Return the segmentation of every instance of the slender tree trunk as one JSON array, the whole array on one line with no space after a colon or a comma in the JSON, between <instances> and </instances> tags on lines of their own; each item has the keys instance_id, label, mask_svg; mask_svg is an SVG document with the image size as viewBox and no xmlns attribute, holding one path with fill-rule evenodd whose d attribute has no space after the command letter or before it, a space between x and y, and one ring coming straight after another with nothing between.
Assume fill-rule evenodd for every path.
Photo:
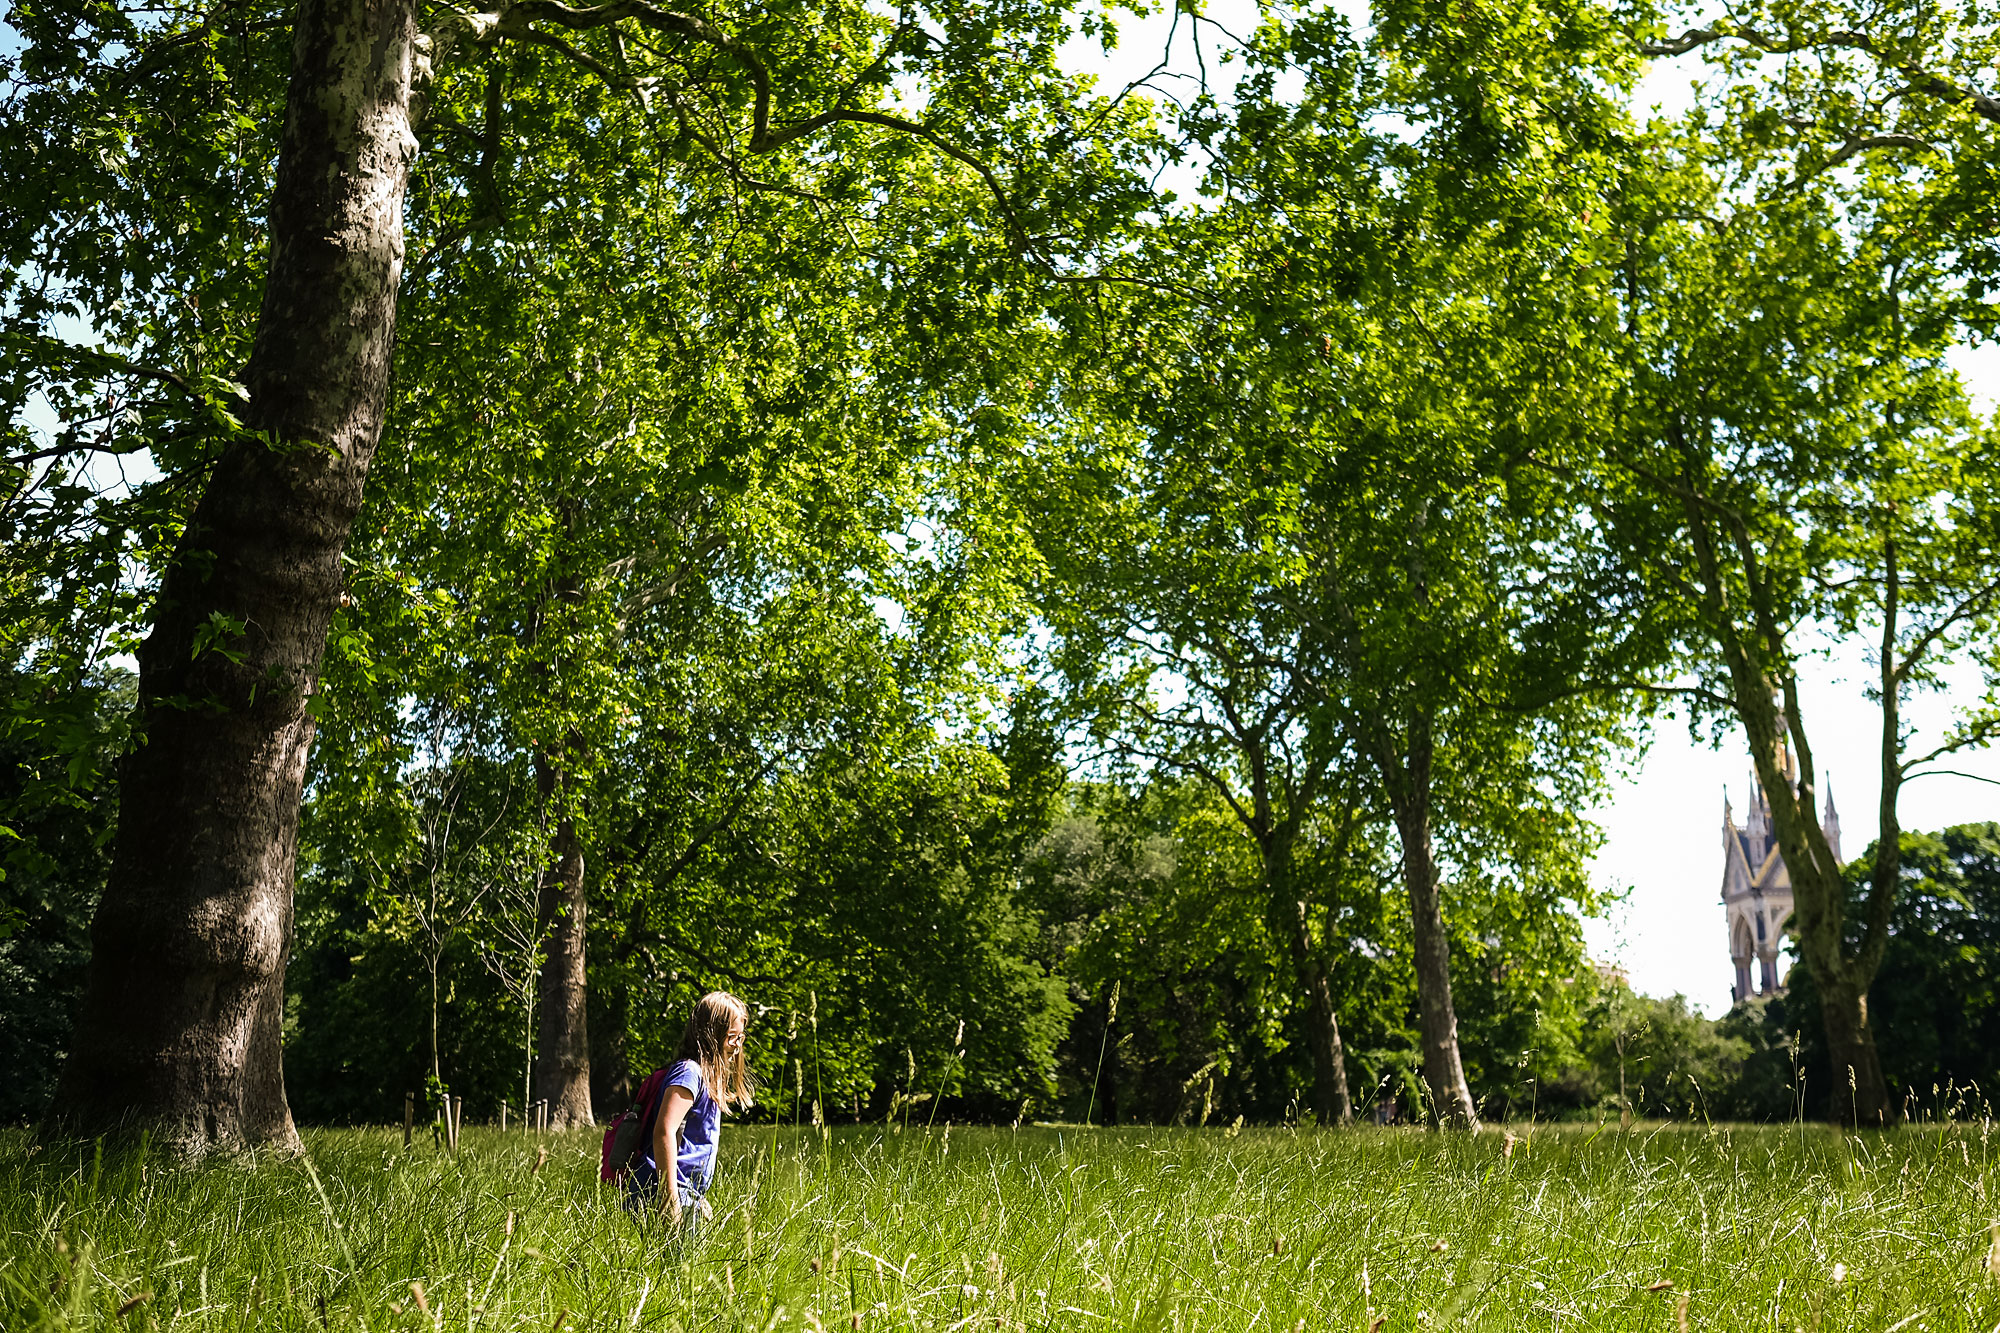
<instances>
[{"instance_id":1,"label":"slender tree trunk","mask_svg":"<svg viewBox=\"0 0 2000 1333\"><path fill-rule=\"evenodd\" d=\"M342 582L340 559L383 423L403 248L403 202L415 146L409 123L418 34L411 0L302 0L297 11L286 124L270 214L270 270L248 370L247 426L280 442L275 447L246 435L226 445L164 576L150 634L138 652L140 745L124 760L113 866L95 919L87 994L50 1116L57 1125L91 1134L130 1124L185 1155L256 1145L297 1149L280 1063L283 977L292 937L292 892L299 803L314 721L308 709Z\"/></svg>"},{"instance_id":2,"label":"slender tree trunk","mask_svg":"<svg viewBox=\"0 0 2000 1333\"><path fill-rule=\"evenodd\" d=\"M1314 1067L1313 1111L1321 1125L1346 1125L1352 1123L1353 1113L1344 1060L1344 1049L1327 973L1313 943L1306 903L1297 898L1288 866L1268 866L1266 878L1272 882L1274 911L1278 914L1287 936L1299 984L1308 1001L1308 1043Z\"/></svg>"},{"instance_id":3,"label":"slender tree trunk","mask_svg":"<svg viewBox=\"0 0 2000 1333\"><path fill-rule=\"evenodd\" d=\"M429 974L430 986L430 1012L429 1035L431 1074L435 1084L442 1086L440 1039L440 957L434 952L430 958Z\"/></svg>"},{"instance_id":4,"label":"slender tree trunk","mask_svg":"<svg viewBox=\"0 0 2000 1333\"><path fill-rule=\"evenodd\" d=\"M1309 1039L1315 1071L1314 1110L1320 1124L1346 1126L1353 1122L1353 1111L1344 1061L1344 1046L1325 971L1317 962L1308 964L1302 977L1309 999Z\"/></svg>"},{"instance_id":5,"label":"slender tree trunk","mask_svg":"<svg viewBox=\"0 0 2000 1333\"><path fill-rule=\"evenodd\" d=\"M1822 1024L1826 1035L1834 1083L1828 1101L1829 1118L1837 1122L1868 1126L1886 1126L1895 1116L1868 1016L1868 989L1879 964L1879 950L1863 946L1859 957L1850 955L1844 939L1847 886L1842 876L1810 863L1811 849L1795 833L1812 818L1810 788L1802 784L1799 814L1793 820L1795 836L1779 840L1788 864L1808 866L1804 874L1792 874L1800 953L1810 971L1820 996ZM1899 848L1886 852L1888 875L1896 875ZM1892 843L1900 837L1892 818L1884 840ZM1783 799L1789 804L1795 800L1788 791Z\"/></svg>"},{"instance_id":6,"label":"slender tree trunk","mask_svg":"<svg viewBox=\"0 0 2000 1333\"><path fill-rule=\"evenodd\" d=\"M1442 913L1437 873L1432 851L1427 811L1410 819L1398 818L1404 853L1404 876L1411 908L1418 991L1424 1074L1433 1104L1433 1113L1442 1123L1476 1129L1480 1123L1464 1072L1457 1038L1455 1008L1451 991L1448 936Z\"/></svg>"},{"instance_id":7,"label":"slender tree trunk","mask_svg":"<svg viewBox=\"0 0 2000 1333\"><path fill-rule=\"evenodd\" d=\"M522 1103L525 1128L527 1108L533 1103L536 1004L535 1000L536 992L535 987L531 985L526 996L523 1037L523 1094Z\"/></svg>"},{"instance_id":8,"label":"slender tree trunk","mask_svg":"<svg viewBox=\"0 0 2000 1333\"><path fill-rule=\"evenodd\" d=\"M1705 605L1731 678L1734 707L1749 742L1757 775L1770 808L1774 830L1793 887L1798 948L1822 995L1822 1023L1828 1039L1835 1084L1829 1100L1833 1119L1869 1125L1888 1124L1895 1115L1867 1017L1867 991L1878 970L1899 885L1900 823L1897 806L1902 777L1899 699L1903 682L1897 664L1899 570L1893 541L1885 541L1884 616L1880 654L1881 772L1877 861L1865 910L1861 945L1850 953L1847 941L1848 886L1822 827L1817 806L1817 772L1779 619L1753 570L1748 582L1755 627L1741 628L1734 619L1721 570L1720 549L1706 513L1690 498L1683 506L1704 585ZM1789 740L1797 766L1796 788L1782 760Z\"/></svg>"},{"instance_id":9,"label":"slender tree trunk","mask_svg":"<svg viewBox=\"0 0 2000 1333\"><path fill-rule=\"evenodd\" d=\"M540 913L544 953L539 984L540 1023L534 1067L534 1097L549 1101L551 1128L594 1124L590 1093L585 936L587 912L583 852L573 817L566 810L559 815L552 847L554 862L542 879ZM555 766L538 757L537 766L546 809L562 799L562 776Z\"/></svg>"},{"instance_id":10,"label":"slender tree trunk","mask_svg":"<svg viewBox=\"0 0 2000 1333\"><path fill-rule=\"evenodd\" d=\"M1463 1069L1457 1036L1455 1008L1451 990L1448 934L1443 916L1432 838L1430 795L1431 744L1427 721L1413 723L1408 766L1399 774L1387 774L1403 855L1403 873L1411 909L1424 1074L1432 1102L1432 1114L1439 1123L1477 1129L1480 1123Z\"/></svg>"}]
</instances>

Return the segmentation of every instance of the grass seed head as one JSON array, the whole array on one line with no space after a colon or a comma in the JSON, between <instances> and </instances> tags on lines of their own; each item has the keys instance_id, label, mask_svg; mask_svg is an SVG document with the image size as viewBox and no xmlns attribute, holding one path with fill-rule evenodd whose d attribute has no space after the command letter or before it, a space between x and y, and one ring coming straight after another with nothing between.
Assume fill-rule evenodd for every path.
<instances>
[{"instance_id":1,"label":"grass seed head","mask_svg":"<svg viewBox=\"0 0 2000 1333\"><path fill-rule=\"evenodd\" d=\"M1831 1280L1835 1286L1843 1283L1847 1272L1845 1265L1837 1262L1833 1266L1831 1273Z\"/></svg>"},{"instance_id":2,"label":"grass seed head","mask_svg":"<svg viewBox=\"0 0 2000 1333\"><path fill-rule=\"evenodd\" d=\"M141 1291L121 1304L116 1311L116 1317L123 1318L131 1313L151 1298L152 1294L150 1291Z\"/></svg>"},{"instance_id":3,"label":"grass seed head","mask_svg":"<svg viewBox=\"0 0 2000 1333\"><path fill-rule=\"evenodd\" d=\"M413 1299L419 1310L427 1316L431 1313L425 1292L420 1282L412 1282L409 1288Z\"/></svg>"},{"instance_id":4,"label":"grass seed head","mask_svg":"<svg viewBox=\"0 0 2000 1333\"><path fill-rule=\"evenodd\" d=\"M1688 1309L1690 1301L1689 1293L1681 1293L1676 1297L1675 1312L1677 1333L1689 1333Z\"/></svg>"},{"instance_id":5,"label":"grass seed head","mask_svg":"<svg viewBox=\"0 0 2000 1333\"><path fill-rule=\"evenodd\" d=\"M1655 1281L1644 1288L1647 1292L1658 1292L1672 1289L1674 1285L1673 1280L1664 1278Z\"/></svg>"},{"instance_id":6,"label":"grass seed head","mask_svg":"<svg viewBox=\"0 0 2000 1333\"><path fill-rule=\"evenodd\" d=\"M1448 1249L1448 1242L1442 1238L1434 1242L1430 1248L1430 1252L1435 1253L1442 1253Z\"/></svg>"}]
</instances>

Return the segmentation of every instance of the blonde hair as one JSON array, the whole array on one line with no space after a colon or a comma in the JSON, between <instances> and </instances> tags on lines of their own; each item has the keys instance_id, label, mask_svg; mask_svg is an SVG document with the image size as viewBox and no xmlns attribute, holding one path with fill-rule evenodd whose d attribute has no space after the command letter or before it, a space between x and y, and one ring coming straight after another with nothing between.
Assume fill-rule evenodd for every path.
<instances>
[{"instance_id":1,"label":"blonde hair","mask_svg":"<svg viewBox=\"0 0 2000 1333\"><path fill-rule=\"evenodd\" d=\"M747 1047L748 1008L741 999L720 991L707 993L696 1004L679 1041L675 1061L687 1060L697 1064L710 1095L724 1111L751 1104L755 1092L754 1081L748 1069L745 1048L740 1048L731 1056L726 1041L733 1022L740 1020L745 1026Z\"/></svg>"}]
</instances>

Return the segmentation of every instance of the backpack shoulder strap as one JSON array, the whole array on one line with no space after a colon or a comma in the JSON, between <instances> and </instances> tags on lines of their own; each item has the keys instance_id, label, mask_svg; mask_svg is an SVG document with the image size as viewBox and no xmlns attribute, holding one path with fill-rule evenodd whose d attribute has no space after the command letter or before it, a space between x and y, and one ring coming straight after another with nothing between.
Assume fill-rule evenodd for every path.
<instances>
[{"instance_id":1,"label":"backpack shoulder strap","mask_svg":"<svg viewBox=\"0 0 2000 1333\"><path fill-rule=\"evenodd\" d=\"M671 1067L663 1067L653 1071L642 1084L637 1101L638 1109L644 1125L644 1141L650 1144L653 1129L664 1102L664 1091Z\"/></svg>"}]
</instances>

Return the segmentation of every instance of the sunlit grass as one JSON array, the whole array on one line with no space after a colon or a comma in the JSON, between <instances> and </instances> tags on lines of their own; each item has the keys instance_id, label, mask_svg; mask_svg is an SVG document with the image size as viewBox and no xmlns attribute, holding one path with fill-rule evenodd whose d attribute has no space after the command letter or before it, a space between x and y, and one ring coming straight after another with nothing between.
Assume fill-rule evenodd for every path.
<instances>
[{"instance_id":1,"label":"sunlit grass","mask_svg":"<svg viewBox=\"0 0 2000 1333\"><path fill-rule=\"evenodd\" d=\"M0 1328L125 1329L1233 1329L1495 1329L1992 1330L2000 1320L2000 1253L1986 1132L1974 1125L1845 1137L1821 1128L1615 1127L1470 1137L1409 1131L943 1129L728 1130L710 1227L688 1239L636 1224L596 1180L596 1135L536 1136L467 1128L457 1158L401 1146L400 1131L308 1132L310 1159L180 1170L135 1156L90 1163L30 1151L24 1134L0 1138Z\"/></svg>"}]
</instances>

